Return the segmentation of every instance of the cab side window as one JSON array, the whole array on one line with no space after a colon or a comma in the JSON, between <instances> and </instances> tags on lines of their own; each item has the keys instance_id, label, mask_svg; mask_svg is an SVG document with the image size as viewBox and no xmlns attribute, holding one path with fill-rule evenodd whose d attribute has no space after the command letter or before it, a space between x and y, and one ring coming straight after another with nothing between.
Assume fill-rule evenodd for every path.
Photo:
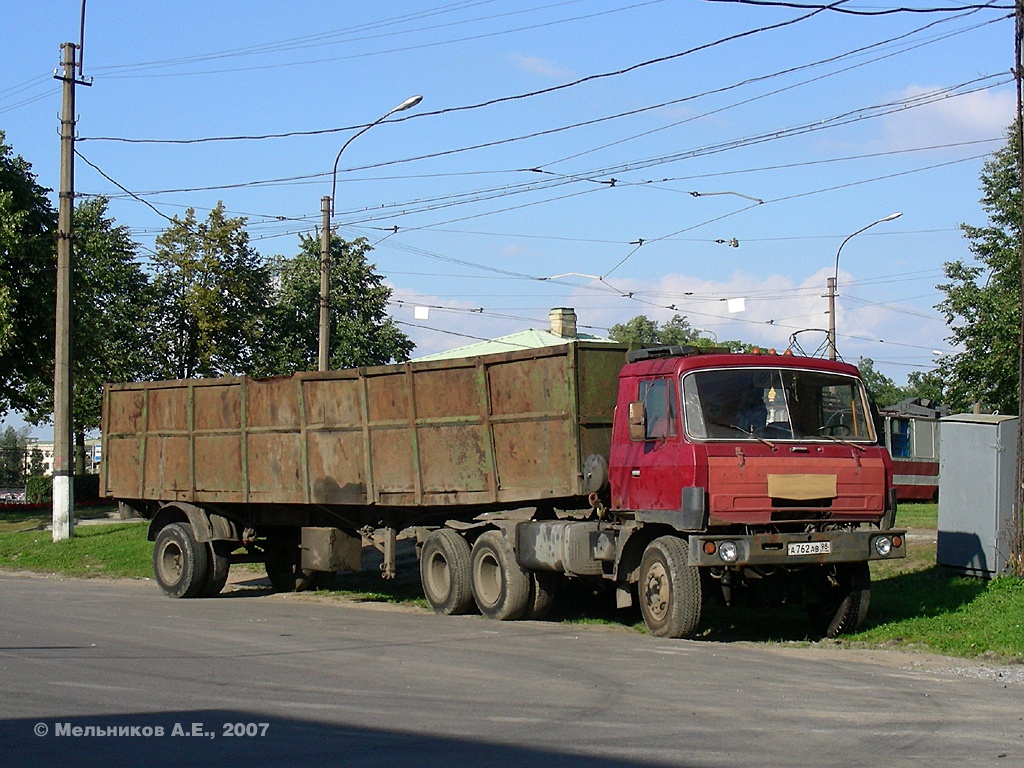
<instances>
[{"instance_id":1,"label":"cab side window","mask_svg":"<svg viewBox=\"0 0 1024 768\"><path fill-rule=\"evenodd\" d=\"M674 383L673 379L661 378L639 382L639 399L645 404L645 440L661 439L678 434L676 423L677 417L675 399Z\"/></svg>"}]
</instances>

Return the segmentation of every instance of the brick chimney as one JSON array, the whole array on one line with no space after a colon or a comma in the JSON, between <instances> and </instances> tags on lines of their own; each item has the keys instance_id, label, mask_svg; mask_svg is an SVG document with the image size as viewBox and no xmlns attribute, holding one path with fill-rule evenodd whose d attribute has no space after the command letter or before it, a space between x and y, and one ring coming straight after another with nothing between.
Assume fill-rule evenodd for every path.
<instances>
[{"instance_id":1,"label":"brick chimney","mask_svg":"<svg viewBox=\"0 0 1024 768\"><path fill-rule=\"evenodd\" d=\"M550 330L552 334L565 338L576 338L577 334L577 319L576 314L573 308L560 307L551 309L549 313Z\"/></svg>"}]
</instances>

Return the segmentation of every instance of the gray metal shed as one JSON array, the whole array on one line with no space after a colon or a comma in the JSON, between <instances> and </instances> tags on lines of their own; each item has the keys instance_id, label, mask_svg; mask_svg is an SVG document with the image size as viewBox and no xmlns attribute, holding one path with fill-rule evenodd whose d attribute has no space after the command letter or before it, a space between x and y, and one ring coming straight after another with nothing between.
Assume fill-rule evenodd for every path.
<instances>
[{"instance_id":1,"label":"gray metal shed","mask_svg":"<svg viewBox=\"0 0 1024 768\"><path fill-rule=\"evenodd\" d=\"M986 414L956 414L941 419L940 470L937 564L964 574L989 578L1003 574L1007 569L1014 526L1012 515L1016 477L1017 417Z\"/></svg>"}]
</instances>

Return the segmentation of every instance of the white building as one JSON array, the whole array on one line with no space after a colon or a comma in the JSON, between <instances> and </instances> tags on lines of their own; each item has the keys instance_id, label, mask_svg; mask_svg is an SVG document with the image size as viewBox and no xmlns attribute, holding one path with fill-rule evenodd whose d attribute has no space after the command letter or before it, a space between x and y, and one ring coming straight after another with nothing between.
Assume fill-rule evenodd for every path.
<instances>
[{"instance_id":1,"label":"white building","mask_svg":"<svg viewBox=\"0 0 1024 768\"><path fill-rule=\"evenodd\" d=\"M48 476L52 475L54 462L54 442L29 442L27 447L29 462L31 462L32 452L37 450L41 452L42 456L44 475ZM86 440L85 447L85 462L84 473L93 474L99 472L101 456L101 440Z\"/></svg>"}]
</instances>

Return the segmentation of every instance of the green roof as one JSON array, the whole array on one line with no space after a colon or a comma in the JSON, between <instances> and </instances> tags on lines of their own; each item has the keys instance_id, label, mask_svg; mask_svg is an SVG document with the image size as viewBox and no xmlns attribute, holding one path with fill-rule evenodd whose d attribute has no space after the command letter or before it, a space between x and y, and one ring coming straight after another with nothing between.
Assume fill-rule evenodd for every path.
<instances>
[{"instance_id":1,"label":"green roof","mask_svg":"<svg viewBox=\"0 0 1024 768\"><path fill-rule=\"evenodd\" d=\"M561 336L546 330L531 330L526 331L472 344L441 352L414 358L413 362L463 358L528 349L536 349L565 344L572 341L583 341L605 343L617 343L609 339L585 333L580 333L573 336Z\"/></svg>"}]
</instances>

